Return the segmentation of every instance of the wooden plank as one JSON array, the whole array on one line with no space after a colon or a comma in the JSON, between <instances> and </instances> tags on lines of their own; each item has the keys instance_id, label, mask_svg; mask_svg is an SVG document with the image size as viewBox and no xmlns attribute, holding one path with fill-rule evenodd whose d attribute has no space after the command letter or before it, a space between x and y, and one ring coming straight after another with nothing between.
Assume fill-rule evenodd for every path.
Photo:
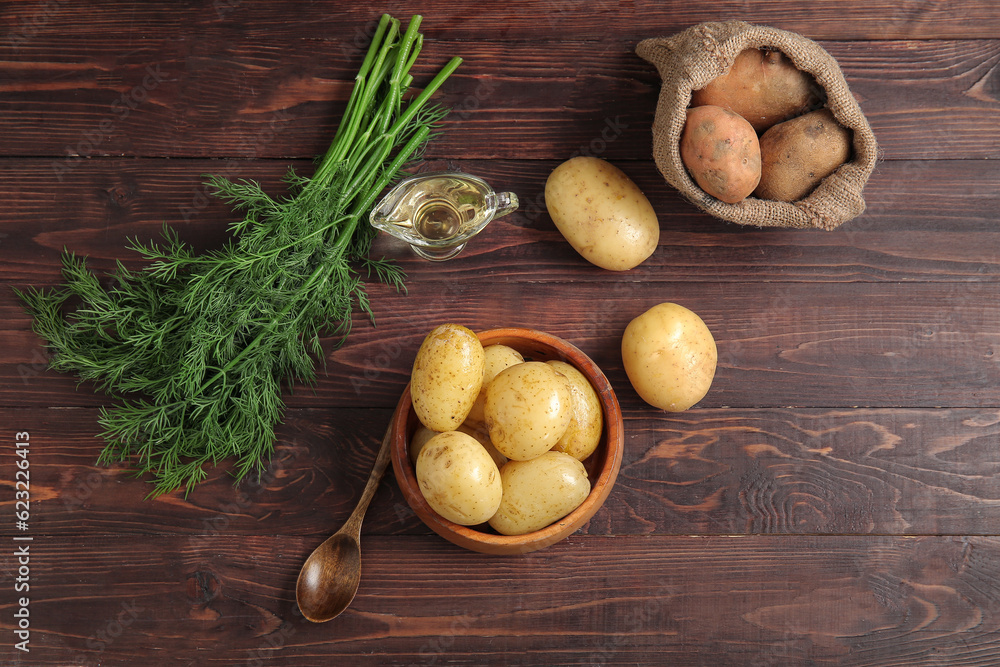
<instances>
[{"instance_id":1,"label":"wooden plank","mask_svg":"<svg viewBox=\"0 0 1000 667\"><path fill-rule=\"evenodd\" d=\"M219 247L233 213L205 196L201 173L259 178L275 193L289 163L305 173L331 137L379 7L327 2L84 3L80 0L10 0L0 6L0 202L0 417L10 446L0 462L10 513L18 462L13 433L30 431L31 513L26 531L9 516L1 529L0 584L4 589L0 665L363 665L809 665L983 667L999 663L1000 494L996 445L1000 423L998 206L1000 202L1000 5L992 0L913 2L839 0L690 3L581 1L468 6L439 0L384 8L402 18L419 10L427 37L416 80L421 86L451 54L467 60L437 99L456 108L422 169L460 168L522 195L522 210L495 223L454 262L429 265L382 236L374 249L398 260L410 275L408 295L371 287L378 328L358 314L347 347L326 339L328 370L313 392L297 386L278 432L278 450L263 477L235 487L224 465L191 493L144 500L148 485L119 468L98 467L98 408L107 398L45 369L47 357L10 288L55 285L63 246L88 255L99 272L119 258L136 267L126 237L153 238L166 220L198 249ZM309 624L296 613L293 582L306 555L347 516L358 496L418 345L431 326L455 320L476 329L516 324L550 331L578 345L606 371L624 408L627 447L617 484L599 513L575 535L547 550L518 557L491 557L460 550L429 531L406 506L394 481L385 479L365 520L362 589L347 614L326 625ZM636 41L703 21L736 17L800 32L821 42L840 63L880 142L883 157L867 187L867 213L832 233L743 228L702 215L662 181L650 159L650 127L660 81L634 51ZM663 228L658 252L635 271L615 275L585 263L556 231L540 199L546 176L558 162L581 151L608 158L632 176L653 201ZM718 339L720 367L710 394L691 411L669 415L645 405L629 386L617 345L630 317L661 301L677 301L702 315ZM21 607L30 608L31 654L14 648Z\"/></svg>"},{"instance_id":2,"label":"wooden plank","mask_svg":"<svg viewBox=\"0 0 1000 667\"><path fill-rule=\"evenodd\" d=\"M154 663L213 665L253 664L352 665L614 664L745 665L791 664L877 666L989 665L999 661L995 581L1000 574L1000 544L995 538L802 537L573 537L548 549L521 557L494 557L438 546L433 537L369 537L364 540L363 575L358 595L344 615L326 624L312 624L297 615L293 592L295 576L314 539L279 535L240 538L222 535L195 546L178 536L93 535L70 542L38 533L31 545L31 663L129 665L140 655ZM0 659L10 665L16 657L11 641L0 646ZM8 576L14 576L12 558L4 555Z\"/></svg>"},{"instance_id":3,"label":"wooden plank","mask_svg":"<svg viewBox=\"0 0 1000 667\"><path fill-rule=\"evenodd\" d=\"M607 281L729 282L822 281L994 281L1000 273L995 212L1000 204L1000 162L961 160L882 161L866 188L867 212L832 233L743 227L712 218L685 201L662 179L652 162L615 161L641 186L657 212L661 229L660 248L637 270L616 277L583 261L556 230L544 207L544 182L558 160L430 160L418 166L423 170L458 169L483 176L499 189L515 191L521 199L521 209L492 223L456 261L432 266L414 257L408 248L385 238L376 244L375 252L397 258L415 281L443 275L463 281L489 279L538 283ZM117 258L134 267L142 266L137 255L125 248L129 239L156 240L167 222L196 249L217 248L227 239L227 226L239 216L209 194L202 182L207 172L260 181L275 197L286 191L280 180L290 164L306 174L311 166L304 161L93 160L57 179L51 159L0 160L0 199L8 205L0 233L0 284L50 286L58 280L62 248L87 256L96 272L111 271ZM0 297L0 326L24 326L19 307L4 295Z\"/></svg>"},{"instance_id":4,"label":"wooden plank","mask_svg":"<svg viewBox=\"0 0 1000 667\"><path fill-rule=\"evenodd\" d=\"M903 39L992 38L1000 18L996 5L988 0L949 0L932 4L822 0L805 4L773 0L749 4L736 0L723 0L709 5L661 3L650 0L635 2L566 0L541 6L527 0L516 0L497 6L480 6L437 0L414 7L388 7L392 14L405 21L413 11L423 14L425 31L436 38L446 35L465 40L481 40L501 37L513 41L546 41L556 34L600 42L610 35L627 35L633 38L673 33L695 23L737 18L810 34L815 39ZM63 0L56 5L21 0L5 3L3 16L7 21L4 44L26 51L40 38L64 35L76 37L100 33L126 36L142 26L145 39L170 38L181 32L195 32L203 41L235 40L241 38L291 38L309 41L347 41L353 49L363 48L381 9L363 5L338 5L335 12L323 5L300 1L273 5L226 0L205 4L178 5L165 0L144 3L139 9L123 2L111 2L95 8L82 0ZM82 11L87 11L87 21L78 20Z\"/></svg>"},{"instance_id":5,"label":"wooden plank","mask_svg":"<svg viewBox=\"0 0 1000 667\"><path fill-rule=\"evenodd\" d=\"M990 535L1000 521L1000 494L995 483L1000 463L993 450L1000 428L997 409L696 409L676 416L635 407L625 413L626 450L617 483L605 505L580 533L587 535L682 535L795 534ZM2 409L0 416L11 432L25 430L31 434L32 531L61 537L116 533L170 533L196 544L217 536L289 535L316 536L329 532L348 516L363 487L391 412L384 409L291 409L277 431L277 450L265 474L234 487L226 465L210 470L208 479L186 498L180 493L144 501L150 487L121 467L95 466L101 444L95 409ZM366 535L430 534L406 504L390 472L367 516ZM14 480L16 459L10 455L0 459L1 479Z\"/></svg>"},{"instance_id":6,"label":"wooden plank","mask_svg":"<svg viewBox=\"0 0 1000 667\"><path fill-rule=\"evenodd\" d=\"M620 358L620 336L629 320L664 300L679 303L699 314L713 333L719 349L719 367L711 390L701 407L938 407L991 407L1000 405L1000 366L995 362L1000 333L1000 285L993 283L806 283L732 284L647 282L636 280L610 284L572 283L572 289L506 281L502 275L484 276L480 281L412 281L405 295L377 285L370 290L377 326L356 314L349 344L335 350L328 339L327 372L313 390L300 391L288 400L292 406L392 407L405 384L415 351L428 331L441 322L457 322L478 330L514 326L543 330L571 341L592 357L610 378L626 408L642 407L626 378ZM40 342L22 319L17 330L0 330L0 347L9 351L0 362L0 377L9 389L6 399L9 406L96 405L102 401L86 387L76 392L74 378L45 371ZM14 300L10 291L0 298ZM558 308L551 300L558 293Z\"/></svg>"},{"instance_id":7,"label":"wooden plank","mask_svg":"<svg viewBox=\"0 0 1000 667\"><path fill-rule=\"evenodd\" d=\"M363 54L336 41L320 45L276 36L206 40L193 25L178 38L145 40L136 47L95 34L70 38L65 34L38 38L11 58L0 81L0 131L5 137L0 156L51 156L62 174L74 170L87 158L118 156L310 158L325 151L335 131ZM580 41L547 38L543 43L505 39L457 40L449 35L427 40L414 76L419 87L452 55L462 55L465 63L434 99L453 110L440 137L427 149L431 158L548 158L590 151L621 160L650 155L650 130L660 83L656 70L633 53L637 38L611 33L598 49ZM886 156L897 159L1000 158L1000 136L994 131L1000 121L999 40L934 41L823 42L838 62L874 129Z\"/></svg>"}]
</instances>

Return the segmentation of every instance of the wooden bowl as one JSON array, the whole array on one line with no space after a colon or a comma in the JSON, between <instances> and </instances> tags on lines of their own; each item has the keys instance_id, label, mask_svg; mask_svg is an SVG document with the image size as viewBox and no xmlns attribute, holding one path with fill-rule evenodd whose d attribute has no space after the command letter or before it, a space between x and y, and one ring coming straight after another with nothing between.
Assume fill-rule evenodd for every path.
<instances>
[{"instance_id":1,"label":"wooden bowl","mask_svg":"<svg viewBox=\"0 0 1000 667\"><path fill-rule=\"evenodd\" d=\"M564 518L540 530L522 535L507 536L496 533L488 524L477 526L462 526L440 516L427 503L418 487L414 469L409 459L409 440L419 424L413 408L408 384L402 395L393 424L391 459L395 478L409 506L434 532L457 545L477 552L501 555L522 554L544 548L566 537L584 525L601 507L609 494L619 471L623 449L623 426L620 408L612 387L600 369L580 350L565 340L542 332L517 328L503 328L477 333L483 345L504 344L522 353L526 360L542 361L559 360L572 364L588 378L598 394L604 412L604 433L596 451L584 461L591 484L591 492L580 506Z\"/></svg>"}]
</instances>

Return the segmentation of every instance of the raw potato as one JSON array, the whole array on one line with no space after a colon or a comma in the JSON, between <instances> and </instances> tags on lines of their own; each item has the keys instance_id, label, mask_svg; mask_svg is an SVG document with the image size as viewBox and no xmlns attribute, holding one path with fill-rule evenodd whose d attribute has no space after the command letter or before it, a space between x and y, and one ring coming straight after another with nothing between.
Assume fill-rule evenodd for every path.
<instances>
[{"instance_id":1,"label":"raw potato","mask_svg":"<svg viewBox=\"0 0 1000 667\"><path fill-rule=\"evenodd\" d=\"M546 362L569 380L572 396L572 419L565 433L552 449L566 453L581 461L585 460L596 450L603 432L603 413L599 397L585 375L572 365L563 361L551 360Z\"/></svg>"},{"instance_id":2,"label":"raw potato","mask_svg":"<svg viewBox=\"0 0 1000 667\"><path fill-rule=\"evenodd\" d=\"M692 93L692 106L714 105L728 109L748 120L758 134L778 123L803 113L821 102L820 88L811 75L796 68L786 56L778 51L752 48L742 51L736 58L728 71L712 81L703 88Z\"/></svg>"},{"instance_id":3,"label":"raw potato","mask_svg":"<svg viewBox=\"0 0 1000 667\"><path fill-rule=\"evenodd\" d=\"M659 224L655 211L639 188L618 168L599 158L579 156L562 163L548 177L545 187L545 205L557 228L575 250L588 261L606 270L623 271L637 267L655 251L659 238Z\"/></svg>"},{"instance_id":4,"label":"raw potato","mask_svg":"<svg viewBox=\"0 0 1000 667\"><path fill-rule=\"evenodd\" d=\"M465 423L474 428L485 428L485 392L488 385L501 371L511 366L521 363L525 360L520 352L508 346L500 344L494 344L484 347L485 356L483 385Z\"/></svg>"},{"instance_id":5,"label":"raw potato","mask_svg":"<svg viewBox=\"0 0 1000 667\"><path fill-rule=\"evenodd\" d=\"M446 519L461 525L477 525L485 522L496 513L502 499L502 484L499 469L481 444L468 434L456 431L451 431L438 434L429 440L420 451L415 468L416 476L421 493L432 509Z\"/></svg>"},{"instance_id":6,"label":"raw potato","mask_svg":"<svg viewBox=\"0 0 1000 667\"><path fill-rule=\"evenodd\" d=\"M502 499L498 510L488 522L496 531L504 535L519 535L539 530L568 515L582 503L590 493L590 483L582 463L568 454L550 451L537 458L526 461L510 461L501 469L502 487Z\"/></svg>"},{"instance_id":7,"label":"raw potato","mask_svg":"<svg viewBox=\"0 0 1000 667\"><path fill-rule=\"evenodd\" d=\"M686 410L702 399L710 388L717 367L717 348L712 334L701 318L690 310L674 303L664 303L655 306L632 320L626 328L622 341L622 356L625 369L631 383L641 398L652 406L673 412Z\"/></svg>"},{"instance_id":8,"label":"raw potato","mask_svg":"<svg viewBox=\"0 0 1000 667\"><path fill-rule=\"evenodd\" d=\"M412 370L410 388L414 410L422 424L433 431L442 432L455 430L463 423L471 409L482 387L485 358L484 350L476 334L464 326L453 324L444 324L437 327L426 336L417 353Z\"/></svg>"},{"instance_id":9,"label":"raw potato","mask_svg":"<svg viewBox=\"0 0 1000 667\"><path fill-rule=\"evenodd\" d=\"M760 180L761 168L760 146L756 132L747 120L733 112L718 106L707 105L687 109L686 121L680 144L680 154L685 166L699 187L711 196L730 204L737 203L752 193Z\"/></svg>"},{"instance_id":10,"label":"raw potato","mask_svg":"<svg viewBox=\"0 0 1000 667\"><path fill-rule=\"evenodd\" d=\"M421 450L426 443L438 433L429 429L422 424L419 424L410 439L408 450L408 455L411 463L415 465L416 460Z\"/></svg>"},{"instance_id":11,"label":"raw potato","mask_svg":"<svg viewBox=\"0 0 1000 667\"><path fill-rule=\"evenodd\" d=\"M502 455L493 445L489 438L488 433L482 430L463 423L457 430L473 437L483 446L499 468L507 462L507 458ZM421 424L416 429L410 440L408 451L411 464L415 465L417 459L422 448L438 433L431 430Z\"/></svg>"},{"instance_id":12,"label":"raw potato","mask_svg":"<svg viewBox=\"0 0 1000 667\"><path fill-rule=\"evenodd\" d=\"M487 387L485 410L487 428L493 444L503 455L513 460L527 460L537 457L551 449L564 434L572 418L572 394L568 380L544 362L529 361L504 369Z\"/></svg>"},{"instance_id":13,"label":"raw potato","mask_svg":"<svg viewBox=\"0 0 1000 667\"><path fill-rule=\"evenodd\" d=\"M489 433L485 431L485 424L480 428L475 428L463 423L463 425L459 427L458 431L470 435L480 443L491 457L498 468L502 467L508 460L505 456L496 449L489 437Z\"/></svg>"},{"instance_id":14,"label":"raw potato","mask_svg":"<svg viewBox=\"0 0 1000 667\"><path fill-rule=\"evenodd\" d=\"M829 109L824 108L781 123L766 131L760 140L762 165L760 182L754 194L759 198L787 202L796 201L806 196L823 180L849 159L851 147L851 132L839 124Z\"/></svg>"}]
</instances>

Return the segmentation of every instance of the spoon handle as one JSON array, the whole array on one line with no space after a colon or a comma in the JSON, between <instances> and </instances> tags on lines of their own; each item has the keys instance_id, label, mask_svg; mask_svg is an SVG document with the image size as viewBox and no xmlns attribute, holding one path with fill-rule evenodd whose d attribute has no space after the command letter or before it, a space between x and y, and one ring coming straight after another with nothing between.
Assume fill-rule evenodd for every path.
<instances>
[{"instance_id":1,"label":"spoon handle","mask_svg":"<svg viewBox=\"0 0 1000 667\"><path fill-rule=\"evenodd\" d=\"M391 445L395 412L384 435L373 467L361 496L353 512L345 523L343 530L351 532L355 534L359 533L362 521L368 506L373 498L390 460Z\"/></svg>"}]
</instances>

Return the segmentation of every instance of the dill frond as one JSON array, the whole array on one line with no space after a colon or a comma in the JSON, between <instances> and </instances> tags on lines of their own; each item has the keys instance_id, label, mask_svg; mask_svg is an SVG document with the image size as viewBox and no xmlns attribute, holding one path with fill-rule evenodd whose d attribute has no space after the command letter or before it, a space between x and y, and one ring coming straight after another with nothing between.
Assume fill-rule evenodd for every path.
<instances>
[{"instance_id":1,"label":"dill frond","mask_svg":"<svg viewBox=\"0 0 1000 667\"><path fill-rule=\"evenodd\" d=\"M236 481L263 469L274 450L275 428L284 416L283 392L295 383L315 384L317 360L324 358L321 337L332 333L338 346L349 336L353 309L373 315L362 275L404 291L405 274L389 261L368 259L374 231L363 221L378 195L421 153L447 111L426 103L462 61L455 57L412 99L403 101L411 68L422 45L417 15L402 34L399 21L384 14L356 78L351 97L332 144L309 179L289 170L284 180L290 191L276 200L255 181L209 176L207 187L243 217L229 225L230 240L220 248L198 254L165 224L161 242L130 240L126 246L148 263L142 270L131 271L119 262L108 287L86 267L86 259L64 250L61 287L47 291L31 288L17 293L52 354L50 367L91 381L119 402L102 408L99 420L105 445L97 460L102 464L131 462L137 475L151 477L151 497L183 488L185 495L207 476L207 467L234 460Z\"/></svg>"}]
</instances>

